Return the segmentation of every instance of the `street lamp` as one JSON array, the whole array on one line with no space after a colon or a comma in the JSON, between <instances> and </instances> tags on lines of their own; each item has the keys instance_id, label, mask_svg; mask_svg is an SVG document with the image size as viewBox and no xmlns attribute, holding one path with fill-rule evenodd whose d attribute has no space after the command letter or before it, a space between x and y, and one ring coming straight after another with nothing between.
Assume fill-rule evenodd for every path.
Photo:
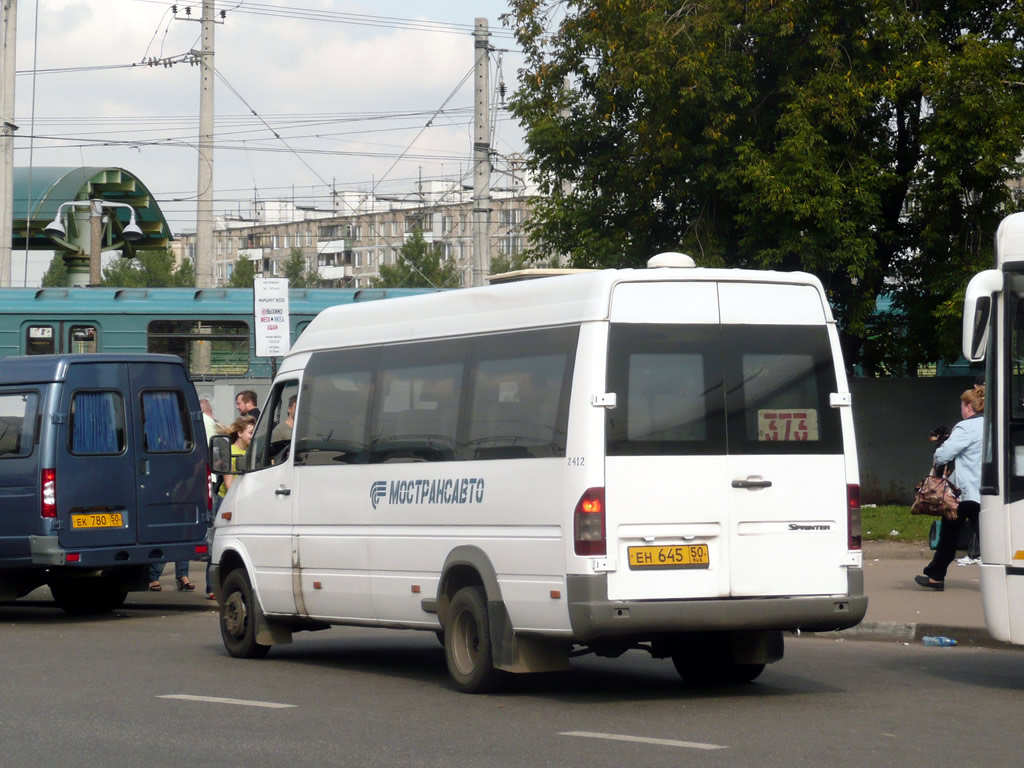
<instances>
[{"instance_id":1,"label":"street lamp","mask_svg":"<svg viewBox=\"0 0 1024 768\"><path fill-rule=\"evenodd\" d=\"M66 230L62 222L62 215L65 207L89 207L90 231L89 266L89 285L96 286L101 283L101 264L102 212L103 208L127 208L130 212L130 221L121 231L123 239L130 242L142 239L144 235L136 222L135 210L130 204L93 199L89 200L70 201L60 204L54 219L44 229L44 233L53 238L66 238Z\"/></svg>"}]
</instances>

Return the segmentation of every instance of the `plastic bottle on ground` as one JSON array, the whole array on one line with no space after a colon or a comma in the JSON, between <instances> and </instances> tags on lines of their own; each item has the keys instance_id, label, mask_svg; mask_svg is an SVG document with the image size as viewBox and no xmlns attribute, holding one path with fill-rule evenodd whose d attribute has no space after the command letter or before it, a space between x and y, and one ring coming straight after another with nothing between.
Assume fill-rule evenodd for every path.
<instances>
[{"instance_id":1,"label":"plastic bottle on ground","mask_svg":"<svg viewBox=\"0 0 1024 768\"><path fill-rule=\"evenodd\" d=\"M948 647L957 645L957 640L943 636L924 636L922 639L922 645L929 646Z\"/></svg>"}]
</instances>

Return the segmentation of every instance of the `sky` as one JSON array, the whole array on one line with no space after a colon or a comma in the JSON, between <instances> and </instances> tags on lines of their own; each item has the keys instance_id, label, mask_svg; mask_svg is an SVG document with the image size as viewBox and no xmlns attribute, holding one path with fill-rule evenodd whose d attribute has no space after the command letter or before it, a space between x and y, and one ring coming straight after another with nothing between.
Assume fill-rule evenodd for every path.
<instances>
[{"instance_id":1,"label":"sky","mask_svg":"<svg viewBox=\"0 0 1024 768\"><path fill-rule=\"evenodd\" d=\"M487 17L493 49L490 71L492 105L500 79L511 94L522 59L510 31L498 19L509 10L502 0L374 0L368 3L351 0L216 0L216 12L227 11L215 30L215 105L214 214L249 214L255 198L330 207L332 191L410 192L418 179L472 179L473 19ZM174 4L160 0L17 0L16 166L97 166L126 168L152 192L176 235L195 230L200 69L181 60L200 47L201 1ZM506 156L524 152L520 128L500 109L492 126L492 148Z\"/></svg>"}]
</instances>

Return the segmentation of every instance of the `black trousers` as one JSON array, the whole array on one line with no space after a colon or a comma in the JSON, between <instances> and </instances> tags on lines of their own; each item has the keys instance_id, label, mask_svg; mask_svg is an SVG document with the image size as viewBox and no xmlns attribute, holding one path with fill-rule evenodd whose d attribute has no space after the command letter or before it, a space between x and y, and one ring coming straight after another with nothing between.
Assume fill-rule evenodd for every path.
<instances>
[{"instance_id":1,"label":"black trousers","mask_svg":"<svg viewBox=\"0 0 1024 768\"><path fill-rule=\"evenodd\" d=\"M969 522L979 531L980 503L973 501L962 501L958 508L958 515L956 520L949 520L943 519L935 552L932 560L923 570L925 574L935 581L944 581L949 564L956 558L957 546L962 527Z\"/></svg>"}]
</instances>

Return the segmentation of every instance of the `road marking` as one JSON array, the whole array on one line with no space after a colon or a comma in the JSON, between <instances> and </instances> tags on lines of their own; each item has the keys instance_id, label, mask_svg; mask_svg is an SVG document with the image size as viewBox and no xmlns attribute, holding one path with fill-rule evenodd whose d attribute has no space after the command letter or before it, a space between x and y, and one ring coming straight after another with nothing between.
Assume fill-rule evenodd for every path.
<instances>
[{"instance_id":1,"label":"road marking","mask_svg":"<svg viewBox=\"0 0 1024 768\"><path fill-rule=\"evenodd\" d=\"M268 708L276 709L281 708L292 708L297 705L279 703L206 696L184 695L179 694L175 695L161 695L156 698L173 699L235 705Z\"/></svg>"},{"instance_id":2,"label":"road marking","mask_svg":"<svg viewBox=\"0 0 1024 768\"><path fill-rule=\"evenodd\" d=\"M575 732L563 732L558 735L603 739L654 744L659 745L708 750L727 748L723 745L665 739L651 738L617 734L573 731Z\"/></svg>"}]
</instances>

